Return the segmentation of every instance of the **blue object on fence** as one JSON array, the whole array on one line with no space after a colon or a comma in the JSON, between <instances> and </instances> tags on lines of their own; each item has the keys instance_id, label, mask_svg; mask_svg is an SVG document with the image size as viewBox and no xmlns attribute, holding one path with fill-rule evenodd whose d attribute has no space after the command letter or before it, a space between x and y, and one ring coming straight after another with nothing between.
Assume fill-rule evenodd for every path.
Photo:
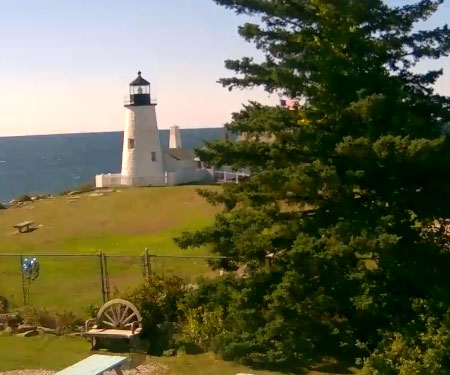
<instances>
[{"instance_id":1,"label":"blue object on fence","mask_svg":"<svg viewBox=\"0 0 450 375\"><path fill-rule=\"evenodd\" d=\"M35 257L30 259L29 258L25 258L24 257L22 266L23 270L23 274L26 279L30 280L34 280L39 276L39 272L40 268L39 263Z\"/></svg>"}]
</instances>

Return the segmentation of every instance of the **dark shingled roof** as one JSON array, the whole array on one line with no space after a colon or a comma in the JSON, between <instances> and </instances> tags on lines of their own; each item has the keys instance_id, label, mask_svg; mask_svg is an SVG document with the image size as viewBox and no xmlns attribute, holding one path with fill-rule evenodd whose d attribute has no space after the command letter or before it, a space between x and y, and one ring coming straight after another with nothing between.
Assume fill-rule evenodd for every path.
<instances>
[{"instance_id":1,"label":"dark shingled roof","mask_svg":"<svg viewBox=\"0 0 450 375\"><path fill-rule=\"evenodd\" d=\"M138 77L133 81L130 84L130 86L137 86L150 85L150 82L141 77L141 72L139 70L138 74Z\"/></svg>"},{"instance_id":2,"label":"dark shingled roof","mask_svg":"<svg viewBox=\"0 0 450 375\"><path fill-rule=\"evenodd\" d=\"M196 156L195 149L177 148L175 149L169 149L165 151L167 154L176 159L179 160L185 159L186 160L194 160Z\"/></svg>"}]
</instances>

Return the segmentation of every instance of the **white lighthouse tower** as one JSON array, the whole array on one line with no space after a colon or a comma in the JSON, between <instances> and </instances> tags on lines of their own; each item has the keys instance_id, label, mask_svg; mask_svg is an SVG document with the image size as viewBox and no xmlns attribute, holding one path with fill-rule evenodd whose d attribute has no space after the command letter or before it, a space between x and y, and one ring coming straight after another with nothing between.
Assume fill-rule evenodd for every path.
<instances>
[{"instance_id":1,"label":"white lighthouse tower","mask_svg":"<svg viewBox=\"0 0 450 375\"><path fill-rule=\"evenodd\" d=\"M125 101L125 123L121 174L123 185L144 186L160 186L164 185L164 169L155 109L156 103L152 102L150 94L150 83L141 76L141 72L138 72L138 76L130 85L129 99Z\"/></svg>"}]
</instances>

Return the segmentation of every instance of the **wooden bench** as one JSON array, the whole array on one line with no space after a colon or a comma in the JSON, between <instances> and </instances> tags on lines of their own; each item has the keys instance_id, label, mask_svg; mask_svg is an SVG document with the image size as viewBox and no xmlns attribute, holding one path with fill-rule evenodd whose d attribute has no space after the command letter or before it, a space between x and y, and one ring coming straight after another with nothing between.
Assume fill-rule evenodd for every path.
<instances>
[{"instance_id":1,"label":"wooden bench","mask_svg":"<svg viewBox=\"0 0 450 375\"><path fill-rule=\"evenodd\" d=\"M127 357L118 356L100 355L96 354L89 357L55 374L56 375L101 375L107 371L115 370L116 374L123 375L123 373L120 368L127 360Z\"/></svg>"},{"instance_id":2,"label":"wooden bench","mask_svg":"<svg viewBox=\"0 0 450 375\"><path fill-rule=\"evenodd\" d=\"M128 301L120 299L116 299L108 302L101 307L95 319L90 319L85 322L85 334L91 341L93 350L98 349L102 339L124 339L128 340L131 346L135 343L142 331L142 316L136 307Z\"/></svg>"},{"instance_id":3,"label":"wooden bench","mask_svg":"<svg viewBox=\"0 0 450 375\"><path fill-rule=\"evenodd\" d=\"M14 225L14 229L15 227L18 231L18 233L22 233L30 231L31 228L30 227L35 223L32 221L25 221L18 224Z\"/></svg>"}]
</instances>

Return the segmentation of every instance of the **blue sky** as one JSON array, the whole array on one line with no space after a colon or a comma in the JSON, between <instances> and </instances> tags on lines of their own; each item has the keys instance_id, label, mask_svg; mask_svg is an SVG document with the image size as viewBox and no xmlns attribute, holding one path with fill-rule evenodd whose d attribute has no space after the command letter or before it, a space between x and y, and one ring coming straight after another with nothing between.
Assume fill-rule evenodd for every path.
<instances>
[{"instance_id":1,"label":"blue sky","mask_svg":"<svg viewBox=\"0 0 450 375\"><path fill-rule=\"evenodd\" d=\"M166 128L174 124L184 127L207 126L221 126L230 119L231 112L239 110L243 102L252 99L275 104L276 98L258 90L235 91L230 93L215 82L220 78L231 74L222 67L224 59L255 54L255 48L238 37L236 27L245 20L210 0L89 0L0 0L0 135L38 134L121 130L123 126L123 101L129 82L135 78L137 70L142 70L143 76L152 82L152 91L158 100L157 114L160 127ZM428 25L444 24L450 15L450 6L448 0ZM450 95L450 72L438 82L437 90ZM450 71L450 60L446 59L438 62L426 63L428 67L444 66ZM401 4L412 1L391 0L391 4Z\"/></svg>"}]
</instances>

